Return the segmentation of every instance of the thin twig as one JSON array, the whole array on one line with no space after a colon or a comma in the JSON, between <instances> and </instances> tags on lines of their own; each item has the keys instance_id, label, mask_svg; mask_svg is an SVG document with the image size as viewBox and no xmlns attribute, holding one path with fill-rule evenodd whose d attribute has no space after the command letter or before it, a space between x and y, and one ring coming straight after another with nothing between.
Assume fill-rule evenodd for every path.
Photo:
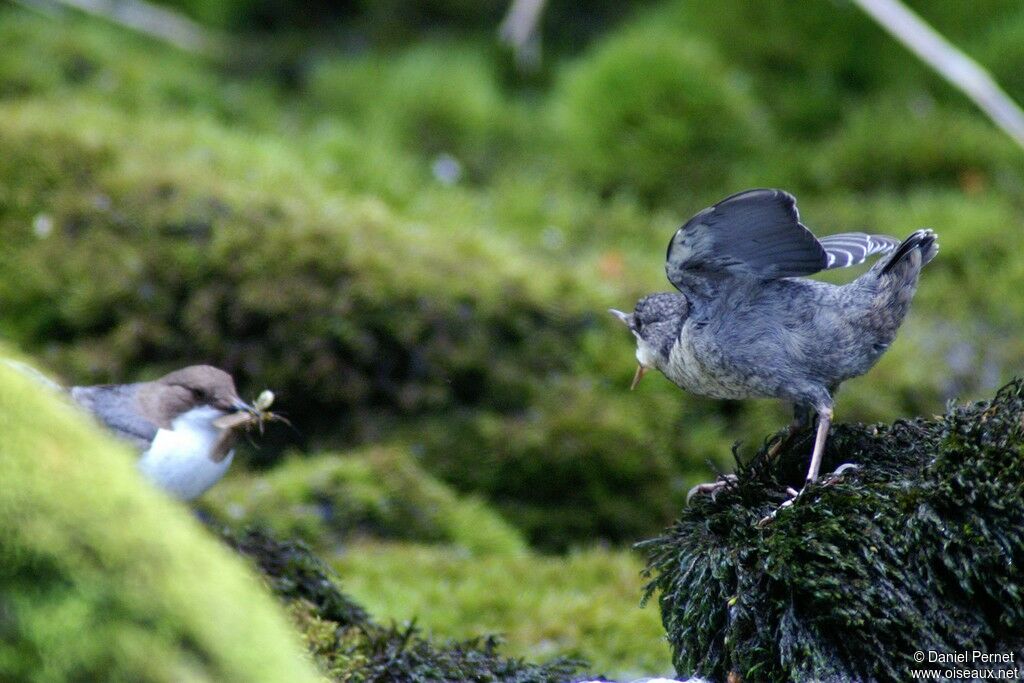
<instances>
[{"instance_id":1,"label":"thin twig","mask_svg":"<svg viewBox=\"0 0 1024 683\"><path fill-rule=\"evenodd\" d=\"M987 71L971 58L953 45L898 0L852 0L858 6L919 57L942 75L948 81L963 92L1001 128L1024 148L1024 112L1000 87Z\"/></svg>"}]
</instances>

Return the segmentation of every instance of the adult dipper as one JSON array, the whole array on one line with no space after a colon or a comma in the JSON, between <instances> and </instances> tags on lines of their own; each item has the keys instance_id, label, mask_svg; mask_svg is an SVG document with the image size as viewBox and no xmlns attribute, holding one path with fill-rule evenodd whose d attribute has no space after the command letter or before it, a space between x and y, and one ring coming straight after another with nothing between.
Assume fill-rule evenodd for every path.
<instances>
[{"instance_id":1,"label":"adult dipper","mask_svg":"<svg viewBox=\"0 0 1024 683\"><path fill-rule=\"evenodd\" d=\"M636 357L639 364L631 389L638 383L647 369L656 368L682 389L719 399L781 398L795 405L791 436L815 410L819 421L806 482L816 480L833 412L833 397L841 382L866 373L890 346L909 308L921 269L939 250L932 230L917 230L901 242L893 237L860 233L839 234L818 239L800 222L794 196L778 189L755 189L737 193L696 214L674 234L667 249L666 274L679 293L657 293L641 298L632 314L611 310L633 332L637 342ZM872 254L888 255L853 282L840 286L799 277L861 263ZM714 490L720 483L696 487L700 491Z\"/></svg>"},{"instance_id":2,"label":"adult dipper","mask_svg":"<svg viewBox=\"0 0 1024 683\"><path fill-rule=\"evenodd\" d=\"M233 449L240 426L265 419L264 406L254 407L239 398L232 377L227 372L208 365L194 365L172 372L155 381L116 385L78 386L71 389L72 398L118 436L138 447L142 453L139 466L144 475L173 496L182 500L193 500L216 483L227 471L233 458Z\"/></svg>"}]
</instances>

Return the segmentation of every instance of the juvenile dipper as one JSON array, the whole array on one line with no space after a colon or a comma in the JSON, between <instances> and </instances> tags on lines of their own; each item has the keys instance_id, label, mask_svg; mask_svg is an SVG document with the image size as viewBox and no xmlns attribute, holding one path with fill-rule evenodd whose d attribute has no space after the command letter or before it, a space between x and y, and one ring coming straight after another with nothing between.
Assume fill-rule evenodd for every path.
<instances>
[{"instance_id":1,"label":"juvenile dipper","mask_svg":"<svg viewBox=\"0 0 1024 683\"><path fill-rule=\"evenodd\" d=\"M921 269L939 250L932 230L918 230L901 242L893 237L860 233L839 234L818 239L800 222L794 196L777 189L754 189L735 194L696 214L674 234L667 249L666 274L679 293L657 293L641 298L632 314L611 310L633 332L637 342L636 357L639 364L632 387L638 383L647 369L656 368L682 389L719 399L774 397L794 403L795 415L791 436L814 410L818 417L817 431L806 482L816 480L833 412L833 396L842 381L867 373L889 347L910 306ZM889 254L851 283L840 286L798 277L861 263L871 254ZM711 490L715 485L702 485L699 490Z\"/></svg>"},{"instance_id":2,"label":"juvenile dipper","mask_svg":"<svg viewBox=\"0 0 1024 683\"><path fill-rule=\"evenodd\" d=\"M173 496L182 500L193 500L219 481L231 464L238 427L260 419L261 411L239 398L231 375L213 366L196 365L172 372L155 381L116 385L78 386L71 389L72 398L118 436L138 447L142 453L139 466L144 475ZM250 419L237 419L232 416L240 412Z\"/></svg>"}]
</instances>

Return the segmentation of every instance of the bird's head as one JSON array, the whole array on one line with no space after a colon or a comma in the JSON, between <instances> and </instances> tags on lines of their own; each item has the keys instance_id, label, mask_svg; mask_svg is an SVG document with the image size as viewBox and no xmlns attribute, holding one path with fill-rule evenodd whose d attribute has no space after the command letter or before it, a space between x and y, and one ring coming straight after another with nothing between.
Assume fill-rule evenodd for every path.
<instances>
[{"instance_id":1,"label":"bird's head","mask_svg":"<svg viewBox=\"0 0 1024 683\"><path fill-rule=\"evenodd\" d=\"M636 355L638 367L630 388L635 388L647 370L653 368L661 370L667 364L672 347L679 338L682 326L689 313L689 305L687 300L681 293L658 293L644 297L637 302L633 313L628 314L615 309L609 311L625 324L635 336L637 344Z\"/></svg>"},{"instance_id":2,"label":"bird's head","mask_svg":"<svg viewBox=\"0 0 1024 683\"><path fill-rule=\"evenodd\" d=\"M259 414L256 408L239 398L232 376L224 371L210 365L194 365L169 373L155 382L153 388L154 398L162 415L167 421L171 421L178 416L197 408L209 407L212 420L220 416L243 411L255 416Z\"/></svg>"}]
</instances>

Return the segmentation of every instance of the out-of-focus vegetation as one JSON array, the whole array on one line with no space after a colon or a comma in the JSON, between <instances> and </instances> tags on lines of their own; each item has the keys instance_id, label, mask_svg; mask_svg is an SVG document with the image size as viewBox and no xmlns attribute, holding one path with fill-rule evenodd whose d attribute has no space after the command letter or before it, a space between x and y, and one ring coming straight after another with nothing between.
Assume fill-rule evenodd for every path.
<instances>
[{"instance_id":1,"label":"out-of-focus vegetation","mask_svg":"<svg viewBox=\"0 0 1024 683\"><path fill-rule=\"evenodd\" d=\"M345 580L345 588L374 614L404 622L412 618L435 633L451 638L469 638L484 633L501 633L506 642L502 649L536 662L557 654L578 656L589 663L589 669L622 680L671 672L668 647L655 605L639 609L636 597L642 593L641 560L631 551L594 548L558 557L484 555L469 558L448 548L375 543L359 543L334 563Z\"/></svg>"},{"instance_id":2,"label":"out-of-focus vegetation","mask_svg":"<svg viewBox=\"0 0 1024 683\"><path fill-rule=\"evenodd\" d=\"M341 591L335 574L301 543L279 541L259 531L237 532L222 531L225 542L253 561L271 589L286 607L321 672L331 681L399 681L411 683L461 683L466 680L487 683L562 683L590 678L580 672L583 662L565 657L548 657L545 663L535 664L500 653L501 637L475 635L467 639L442 641L429 639L412 624L383 626L377 622L357 603Z\"/></svg>"},{"instance_id":3,"label":"out-of-focus vegetation","mask_svg":"<svg viewBox=\"0 0 1024 683\"><path fill-rule=\"evenodd\" d=\"M397 540L446 545L477 555L525 554L527 547L522 535L481 500L462 498L419 467L406 452L393 448L374 448L364 452L334 453L307 458L293 457L268 473L235 474L210 492L200 503L213 518L227 524L270 529L280 538L300 538L322 557L342 555L351 543L364 539Z\"/></svg>"},{"instance_id":4,"label":"out-of-focus vegetation","mask_svg":"<svg viewBox=\"0 0 1024 683\"><path fill-rule=\"evenodd\" d=\"M545 62L536 74L521 74L494 38L505 2L383 2L292 4L266 0L168 3L236 40L220 59L195 57L77 13L39 14L15 5L0 8L0 333L76 383L144 379L188 363L209 361L233 372L248 395L270 386L300 434L277 428L250 458L256 465L212 490L207 506L219 519L252 521L306 540L333 559L354 589L371 580L419 609L361 598L390 617L424 613L424 625L455 637L469 634L427 597L431 575L463 571L483 588L463 593L465 615L492 597L504 606L486 628L511 632L515 652L539 652L526 623L555 623L515 612L516 585L489 582L493 556L536 569L532 584L560 565L523 550L558 551L603 541L621 545L652 535L672 518L689 486L730 465L729 445L741 438L745 454L790 418L786 407L769 402L728 403L688 396L657 376L626 392L633 367L633 339L605 310L629 307L643 293L667 289L661 264L668 237L683 219L727 194L748 186L781 186L797 194L804 222L820 233L863 229L902 236L923 225L938 231L943 251L925 272L913 310L897 342L870 374L847 385L838 396L837 419L870 421L938 411L948 398L982 396L1020 369L1024 278L1024 153L849 3L654 2L578 4L551 0L543 24ZM911 2L922 15L989 68L1018 100L1024 99L1024 8L1012 0L976 4ZM655 662L661 649L640 626L608 635L609 653L651 652ZM551 636L558 652L577 652L600 628L579 614L580 632ZM561 596L535 608L562 620ZM385 572L360 564L360 551L379 557ZM461 552L467 565L442 567Z\"/></svg>"}]
</instances>

